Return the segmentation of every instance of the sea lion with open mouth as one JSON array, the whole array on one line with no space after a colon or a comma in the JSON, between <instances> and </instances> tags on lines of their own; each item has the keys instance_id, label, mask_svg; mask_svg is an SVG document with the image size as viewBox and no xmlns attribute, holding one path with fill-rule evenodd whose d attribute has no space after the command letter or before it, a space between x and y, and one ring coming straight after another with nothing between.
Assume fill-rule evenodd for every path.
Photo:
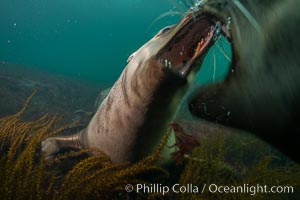
<instances>
[{"instance_id":1,"label":"sea lion with open mouth","mask_svg":"<svg viewBox=\"0 0 300 200\"><path fill-rule=\"evenodd\" d=\"M229 72L225 80L209 85L200 87L189 99L189 110L196 116L211 122L211 126L220 124L254 133L280 149L294 159L299 161L297 146L300 131L298 116L300 109L300 58L299 54L300 42L298 38L300 34L300 15L298 11L300 7L300 2L296 0L264 0L198 0L188 11L178 25L164 28L152 39L131 56L128 64L108 95L99 108L87 127L79 133L68 137L55 137L46 139L42 144L42 150L49 159L64 148L97 148L102 150L111 157L112 162L135 161L145 156L159 143L183 96L189 88L190 83L204 58L208 49L218 40L221 33L231 42L232 58Z\"/></svg>"},{"instance_id":2,"label":"sea lion with open mouth","mask_svg":"<svg viewBox=\"0 0 300 200\"><path fill-rule=\"evenodd\" d=\"M224 19L231 18L231 27L230 27L232 50L232 60L229 73L225 80L210 85L198 87L194 95L190 97L189 108L192 113L202 119L219 124L247 131L255 134L276 147L296 161L300 161L299 153L300 121L298 116L300 112L300 30L299 26L300 22L300 1L294 0L288 0L284 1L276 0L212 0L208 1L201 1L203 4L201 8L203 12L206 12Z\"/></svg>"},{"instance_id":3,"label":"sea lion with open mouth","mask_svg":"<svg viewBox=\"0 0 300 200\"><path fill-rule=\"evenodd\" d=\"M106 153L111 159L113 163L128 161L135 161L140 159L154 150L161 140L167 129L178 106L189 87L190 83L198 70L203 58L210 47L226 27L225 21L220 21L212 15L204 14L200 11L188 13L177 25L169 26L161 30L158 34L129 57L127 65L119 78L113 86L108 95L102 103L86 128L79 133L70 136L60 137L52 137L47 139L42 142L42 150L48 160L64 149L97 148Z\"/></svg>"}]
</instances>

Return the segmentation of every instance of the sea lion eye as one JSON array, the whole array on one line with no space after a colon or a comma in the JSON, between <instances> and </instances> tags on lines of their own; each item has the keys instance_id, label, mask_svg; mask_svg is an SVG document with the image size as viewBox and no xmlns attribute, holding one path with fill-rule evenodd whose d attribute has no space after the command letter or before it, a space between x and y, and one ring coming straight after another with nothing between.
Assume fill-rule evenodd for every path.
<instances>
[{"instance_id":1,"label":"sea lion eye","mask_svg":"<svg viewBox=\"0 0 300 200\"><path fill-rule=\"evenodd\" d=\"M136 53L135 51L134 53L133 53L128 57L127 62L128 63L132 60Z\"/></svg>"},{"instance_id":2,"label":"sea lion eye","mask_svg":"<svg viewBox=\"0 0 300 200\"><path fill-rule=\"evenodd\" d=\"M171 26L167 26L160 30L156 36L159 36L166 33L167 32L168 32L176 25L169 25Z\"/></svg>"}]
</instances>

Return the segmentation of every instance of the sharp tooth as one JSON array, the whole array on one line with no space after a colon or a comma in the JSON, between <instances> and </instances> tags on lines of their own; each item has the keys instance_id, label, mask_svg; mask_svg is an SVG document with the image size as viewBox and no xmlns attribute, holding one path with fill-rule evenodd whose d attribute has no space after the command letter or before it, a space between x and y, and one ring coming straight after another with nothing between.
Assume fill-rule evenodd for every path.
<instances>
[{"instance_id":1,"label":"sharp tooth","mask_svg":"<svg viewBox=\"0 0 300 200\"><path fill-rule=\"evenodd\" d=\"M182 50L181 52L180 50L180 56L184 55L183 54Z\"/></svg>"},{"instance_id":2,"label":"sharp tooth","mask_svg":"<svg viewBox=\"0 0 300 200\"><path fill-rule=\"evenodd\" d=\"M169 60L165 59L165 67L169 66L168 65L168 61Z\"/></svg>"},{"instance_id":3,"label":"sharp tooth","mask_svg":"<svg viewBox=\"0 0 300 200\"><path fill-rule=\"evenodd\" d=\"M172 67L170 60L168 63L169 68L171 69L171 65Z\"/></svg>"}]
</instances>

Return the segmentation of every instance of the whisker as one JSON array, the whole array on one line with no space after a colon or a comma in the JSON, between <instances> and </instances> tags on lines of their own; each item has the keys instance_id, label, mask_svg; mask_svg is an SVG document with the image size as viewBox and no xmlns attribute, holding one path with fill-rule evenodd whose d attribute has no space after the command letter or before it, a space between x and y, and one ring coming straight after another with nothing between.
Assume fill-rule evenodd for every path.
<instances>
[{"instance_id":1,"label":"whisker","mask_svg":"<svg viewBox=\"0 0 300 200\"><path fill-rule=\"evenodd\" d=\"M248 21L259 34L261 34L263 33L262 28L254 17L248 10L240 1L241 0L227 0L227 2L234 6L226 6L226 8L230 14L232 19L235 21L236 31L237 36L240 42L241 37L239 27L237 23L238 22L238 18L234 9L235 8L239 10L245 17ZM215 5L219 3L221 3L221 1L216 0L212 0L207 2L208 5ZM224 7L223 9L225 9Z\"/></svg>"},{"instance_id":2,"label":"whisker","mask_svg":"<svg viewBox=\"0 0 300 200\"><path fill-rule=\"evenodd\" d=\"M192 6L188 5L188 2L185 0L180 1L183 3L187 10L188 9Z\"/></svg>"},{"instance_id":3,"label":"whisker","mask_svg":"<svg viewBox=\"0 0 300 200\"><path fill-rule=\"evenodd\" d=\"M221 42L220 47L217 42L216 44L215 42L215 45L221 52L224 57L230 62L233 61L231 59L225 51L223 46Z\"/></svg>"},{"instance_id":4,"label":"whisker","mask_svg":"<svg viewBox=\"0 0 300 200\"><path fill-rule=\"evenodd\" d=\"M213 77L213 82L215 82L216 67L216 49L214 46L213 55L213 61L214 65L212 66L214 66Z\"/></svg>"},{"instance_id":5,"label":"whisker","mask_svg":"<svg viewBox=\"0 0 300 200\"><path fill-rule=\"evenodd\" d=\"M190 6L192 6L196 3L194 2L197 2L197 0L188 0L190 4Z\"/></svg>"},{"instance_id":6,"label":"whisker","mask_svg":"<svg viewBox=\"0 0 300 200\"><path fill-rule=\"evenodd\" d=\"M211 67L212 66L213 66L214 63L213 54L209 53L208 54L207 58L208 60L207 64L206 62L207 66ZM210 75L210 74L209 73L209 75Z\"/></svg>"},{"instance_id":7,"label":"whisker","mask_svg":"<svg viewBox=\"0 0 300 200\"><path fill-rule=\"evenodd\" d=\"M211 1L207 0L206 3L208 5L215 5L219 3L221 2L217 0L209 0Z\"/></svg>"},{"instance_id":8,"label":"whisker","mask_svg":"<svg viewBox=\"0 0 300 200\"><path fill-rule=\"evenodd\" d=\"M231 7L228 7L228 10L230 14L233 21L233 25L234 24L237 36L237 40L240 42L241 42L241 38L240 29L238 24L238 20L236 15L234 11Z\"/></svg>"},{"instance_id":9,"label":"whisker","mask_svg":"<svg viewBox=\"0 0 300 200\"><path fill-rule=\"evenodd\" d=\"M169 0L170 3L177 8L179 12L184 13L184 9L175 1L177 0Z\"/></svg>"},{"instance_id":10,"label":"whisker","mask_svg":"<svg viewBox=\"0 0 300 200\"><path fill-rule=\"evenodd\" d=\"M262 33L262 29L261 27L255 19L250 13L243 5L239 0L231 0L236 6L244 15L256 30L260 35Z\"/></svg>"},{"instance_id":11,"label":"whisker","mask_svg":"<svg viewBox=\"0 0 300 200\"><path fill-rule=\"evenodd\" d=\"M153 25L159 20L165 17L174 15L178 15L183 16L181 15L185 14L177 11L169 11L167 12L162 14L155 19L153 21L149 26L146 31L147 33Z\"/></svg>"}]
</instances>

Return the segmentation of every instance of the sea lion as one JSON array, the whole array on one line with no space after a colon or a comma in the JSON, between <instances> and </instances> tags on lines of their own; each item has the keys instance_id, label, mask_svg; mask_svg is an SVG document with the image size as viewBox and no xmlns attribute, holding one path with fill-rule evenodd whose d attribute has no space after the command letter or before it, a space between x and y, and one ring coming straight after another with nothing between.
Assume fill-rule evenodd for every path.
<instances>
[{"instance_id":1,"label":"sea lion","mask_svg":"<svg viewBox=\"0 0 300 200\"><path fill-rule=\"evenodd\" d=\"M121 75L112 88L85 129L78 133L70 136L60 137L52 137L47 139L42 142L42 149L47 159L52 157L63 149L98 148L107 154L113 163L128 161L137 161L154 150L161 140L166 131L183 96L189 88L190 84L199 68L202 59L210 47L219 36L226 29L226 25L224 21L218 21L215 17L208 15L202 15L202 11L197 11L189 12L177 25L169 26L163 29L148 42L139 49L128 59L128 63Z\"/></svg>"},{"instance_id":2,"label":"sea lion","mask_svg":"<svg viewBox=\"0 0 300 200\"><path fill-rule=\"evenodd\" d=\"M238 1L232 0L212 0L207 2L202 7L203 12L207 12L225 19L231 17L231 36L232 52L233 56L229 72L225 80L208 85L202 86L196 89L194 94L189 99L189 109L195 116L207 120L216 124L222 124L226 126L244 130L255 134L276 147L296 161L300 161L299 152L300 126L299 128L300 121L298 116L300 112L300 44L299 36L300 34L300 15L299 11L300 5L300 1L296 0L288 0L284 1L276 0L242 0Z\"/></svg>"}]
</instances>

